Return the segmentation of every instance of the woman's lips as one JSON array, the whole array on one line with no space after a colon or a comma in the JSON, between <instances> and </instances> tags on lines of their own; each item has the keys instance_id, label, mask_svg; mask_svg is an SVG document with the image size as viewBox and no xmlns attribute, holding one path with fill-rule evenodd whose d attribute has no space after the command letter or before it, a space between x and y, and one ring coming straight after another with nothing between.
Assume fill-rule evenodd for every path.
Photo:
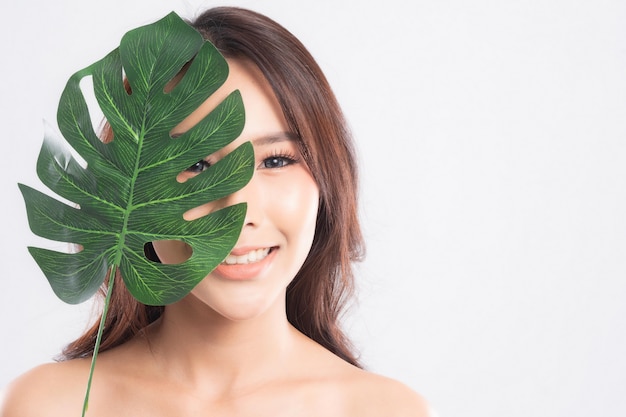
<instances>
[{"instance_id":1,"label":"woman's lips","mask_svg":"<svg viewBox=\"0 0 626 417\"><path fill-rule=\"evenodd\" d=\"M263 271L271 262L278 248L276 247L255 249L239 248L232 251L230 255L220 264L214 270L217 274L225 278L233 280L248 280L259 276Z\"/></svg>"}]
</instances>

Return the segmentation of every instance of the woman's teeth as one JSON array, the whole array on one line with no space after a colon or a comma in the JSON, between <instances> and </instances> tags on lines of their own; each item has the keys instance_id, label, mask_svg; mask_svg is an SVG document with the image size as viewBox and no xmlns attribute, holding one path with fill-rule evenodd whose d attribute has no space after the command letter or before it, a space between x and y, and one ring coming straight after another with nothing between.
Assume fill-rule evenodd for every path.
<instances>
[{"instance_id":1,"label":"woman's teeth","mask_svg":"<svg viewBox=\"0 0 626 417\"><path fill-rule=\"evenodd\" d=\"M264 249L252 250L246 254L237 256L233 255L229 255L223 262L223 264L231 265L240 264L246 264L260 261L264 259L270 252L270 248L266 248Z\"/></svg>"}]
</instances>

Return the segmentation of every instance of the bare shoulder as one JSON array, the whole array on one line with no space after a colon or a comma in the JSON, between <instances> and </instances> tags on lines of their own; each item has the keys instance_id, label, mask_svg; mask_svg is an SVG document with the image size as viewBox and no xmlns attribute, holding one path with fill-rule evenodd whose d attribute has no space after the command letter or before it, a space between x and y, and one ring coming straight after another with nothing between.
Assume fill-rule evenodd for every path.
<instances>
[{"instance_id":1,"label":"bare shoulder","mask_svg":"<svg viewBox=\"0 0 626 417\"><path fill-rule=\"evenodd\" d=\"M350 406L357 413L353 415L396 417L434 417L428 402L419 394L402 382L362 370L355 370L350 377L354 383L350 384L353 388L352 395L357 401Z\"/></svg>"},{"instance_id":2,"label":"bare shoulder","mask_svg":"<svg viewBox=\"0 0 626 417\"><path fill-rule=\"evenodd\" d=\"M50 363L38 366L20 376L7 386L3 395L0 399L0 417L28 417L32 416L43 417L51 417L67 415L75 415L82 410L82 399L88 375L89 364L84 360L73 360L68 362Z\"/></svg>"},{"instance_id":3,"label":"bare shoulder","mask_svg":"<svg viewBox=\"0 0 626 417\"><path fill-rule=\"evenodd\" d=\"M310 390L308 385L306 391L318 393L318 398L324 398L326 404L331 407L318 415L338 415L368 417L435 417L429 406L428 402L419 394L402 382L361 369L346 362L312 341L302 347L299 351L302 355L296 363L308 365L301 371L312 377L312 381L320 382L321 391ZM299 367L295 364L293 368Z\"/></svg>"}]
</instances>

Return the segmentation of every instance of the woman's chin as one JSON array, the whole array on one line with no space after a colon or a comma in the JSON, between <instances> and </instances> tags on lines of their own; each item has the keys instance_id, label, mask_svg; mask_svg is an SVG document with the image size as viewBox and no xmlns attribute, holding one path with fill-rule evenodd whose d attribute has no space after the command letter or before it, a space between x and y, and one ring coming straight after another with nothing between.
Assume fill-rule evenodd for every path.
<instances>
[{"instance_id":1,"label":"woman's chin","mask_svg":"<svg viewBox=\"0 0 626 417\"><path fill-rule=\"evenodd\" d=\"M281 311L284 311L284 300L281 305L279 299L272 303L268 301L271 297L262 297L257 294L253 294L246 296L240 295L237 297L225 297L222 299L215 299L218 297L212 297L212 299L208 299L199 294L193 292L189 295L194 298L194 304L200 304L205 313L203 316L208 317L212 317L215 321L221 319L232 322L241 322L258 319L271 313L270 311L276 310L277 303L282 306Z\"/></svg>"}]
</instances>

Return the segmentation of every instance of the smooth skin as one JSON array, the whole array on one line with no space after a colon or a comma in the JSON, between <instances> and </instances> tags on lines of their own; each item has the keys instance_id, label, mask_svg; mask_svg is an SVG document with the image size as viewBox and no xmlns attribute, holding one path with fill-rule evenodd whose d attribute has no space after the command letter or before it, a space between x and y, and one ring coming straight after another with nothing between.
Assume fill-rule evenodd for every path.
<instances>
[{"instance_id":1,"label":"smooth skin","mask_svg":"<svg viewBox=\"0 0 626 417\"><path fill-rule=\"evenodd\" d=\"M220 417L341 416L360 417L379 416L430 417L426 401L402 383L353 367L290 326L285 311L286 288L306 258L313 239L319 194L318 189L292 138L274 94L259 71L246 61L230 60L231 73L225 84L195 112L179 125L173 133L180 133L192 127L231 91L240 89L246 110L246 124L241 136L232 144L179 175L178 181L187 181L243 142L252 141L255 150L256 168L252 181L240 191L220 201L203 204L185 214L185 219L192 220L224 206L243 201L248 203L245 225L232 255L243 256L252 250L271 249L267 257L243 265L221 266L207 277L184 299L167 307L162 317L129 342L100 354L96 366L87 416L175 417L201 416ZM91 360L76 359L64 362L41 365L14 381L9 388L0 413L0 417L63 417L80 416ZM164 263L177 263L189 258L189 248L180 242L155 242L155 250Z\"/></svg>"}]
</instances>

